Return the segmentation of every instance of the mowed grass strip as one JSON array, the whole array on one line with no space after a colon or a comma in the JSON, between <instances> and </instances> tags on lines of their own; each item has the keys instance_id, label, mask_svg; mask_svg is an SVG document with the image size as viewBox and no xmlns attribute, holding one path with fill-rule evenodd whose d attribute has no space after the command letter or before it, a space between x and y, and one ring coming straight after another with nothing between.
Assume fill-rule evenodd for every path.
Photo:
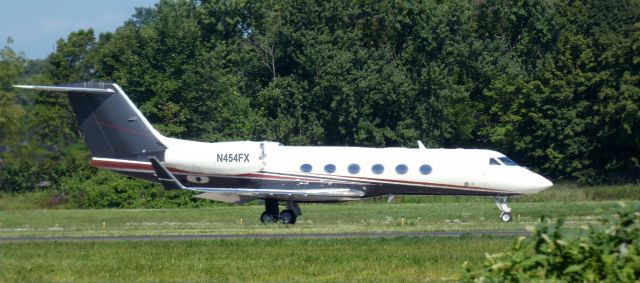
<instances>
[{"instance_id":1,"label":"mowed grass strip","mask_svg":"<svg viewBox=\"0 0 640 283\"><path fill-rule=\"evenodd\" d=\"M473 237L440 238L436 237L408 238L391 239L288 239L258 240L254 239L226 240L112 242L79 242L0 244L0 282L70 282L215 282L219 281L238 282L324 282L347 281L376 282L448 281L460 279L463 262L480 263L484 258L485 252L492 253L503 252L510 249L513 238Z\"/></svg>"},{"instance_id":2,"label":"mowed grass strip","mask_svg":"<svg viewBox=\"0 0 640 283\"><path fill-rule=\"evenodd\" d=\"M490 198L485 198L486 202L482 203L407 203L397 204L375 203L319 204L302 204L303 214L295 225L264 225L259 222L258 217L264 208L258 205L230 206L194 209L143 209L61 210L12 210L0 211L0 237L49 236L147 235L206 234L265 234L288 233L342 233L436 231L513 230L523 230L527 226L537 223L542 215L566 218L568 226L580 226L595 221L603 214L619 206L617 201L597 201L558 203L516 203L512 205L514 213L514 222L504 223L498 219L499 212ZM638 201L628 201L628 205L639 205Z\"/></svg>"},{"instance_id":3,"label":"mowed grass strip","mask_svg":"<svg viewBox=\"0 0 640 283\"><path fill-rule=\"evenodd\" d=\"M603 186L581 187L574 184L556 184L551 188L535 194L511 197L509 202L516 203L549 202L574 202L597 201L636 201L640 200L640 184L631 184L608 186ZM55 201L59 196L59 192L55 191L41 191L37 191L17 194L8 193L0 191L0 211L5 210L32 209L45 209L49 208L58 209L71 209L78 208L77 203L70 202L62 203L55 205ZM490 203L490 197L469 196L429 195L422 195L418 196L396 196L394 203L468 203L472 202L479 203ZM388 200L387 196L381 196L358 201L360 203L386 203ZM229 206L229 204L225 204L218 202L211 202L209 207L222 206ZM254 201L249 204L256 204L260 201Z\"/></svg>"}]
</instances>

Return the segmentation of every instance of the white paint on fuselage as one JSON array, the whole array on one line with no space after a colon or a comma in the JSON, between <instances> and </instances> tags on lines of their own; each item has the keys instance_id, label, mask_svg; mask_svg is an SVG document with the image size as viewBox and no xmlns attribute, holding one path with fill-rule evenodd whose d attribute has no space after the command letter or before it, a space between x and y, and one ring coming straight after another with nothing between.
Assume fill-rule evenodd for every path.
<instances>
[{"instance_id":1,"label":"white paint on fuselage","mask_svg":"<svg viewBox=\"0 0 640 283\"><path fill-rule=\"evenodd\" d=\"M383 180L439 184L463 187L493 189L518 194L531 194L550 187L552 183L545 178L521 166L489 165L490 158L505 157L497 151L478 149L434 149L388 148L337 147L287 146L269 148L267 157L265 171L294 173L301 172L301 165L309 164L313 167L310 173ZM381 164L384 168L384 172L376 175L371 168L376 164ZM357 164L360 168L359 173L353 174L347 170L351 164ZM429 165L432 169L429 174L422 174L419 169L421 165ZM408 171L404 174L399 174L396 170L397 165L407 165ZM325 172L324 167L328 164L334 164L337 170L332 173Z\"/></svg>"},{"instance_id":2,"label":"white paint on fuselage","mask_svg":"<svg viewBox=\"0 0 640 283\"><path fill-rule=\"evenodd\" d=\"M246 141L215 143L196 142L163 137L162 141L170 150L177 148L203 153L213 153L220 144L228 145L235 144L239 151L243 148L251 149L260 148L264 150L264 164L263 172L311 175L321 175L345 178L376 180L386 183L401 182L413 182L434 184L481 190L488 189L513 194L529 194L538 192L553 185L549 180L521 166L489 165L490 158L504 157L504 155L496 151L480 149L431 149L397 148L376 148L329 146L284 146L275 142L260 142ZM382 174L376 174L371 170L374 164L380 164L385 168ZM406 165L409 170L404 174L396 173L396 166L401 164ZM354 174L347 170L350 164L357 164L360 168L359 172ZM429 174L422 174L419 169L421 165L429 165L432 169ZM327 173L324 168L327 164L335 164L336 172ZM309 172L302 172L302 164L309 164L313 169Z\"/></svg>"},{"instance_id":3,"label":"white paint on fuselage","mask_svg":"<svg viewBox=\"0 0 640 283\"><path fill-rule=\"evenodd\" d=\"M351 177L430 183L481 189L492 189L517 194L532 194L553 186L549 180L521 166L489 165L489 159L501 157L505 155L496 151L481 149L371 148L357 147L297 146L284 146L275 142L237 141L223 144L236 144L239 148L258 147L263 150L263 172L302 173L301 164L310 164L313 169L310 173L346 176ZM153 128L122 90L116 85L117 89L155 135L169 150L176 149L198 153L212 153L220 143L208 143L176 139L163 136ZM374 174L370 168L375 164L384 165L384 173ZM395 169L398 164L405 164L409 169L406 174L398 174ZM424 164L431 165L432 171L428 174L420 174L419 167ZM358 164L361 170L356 174L349 173L347 169L350 164ZM332 173L324 172L325 164L334 164L337 170Z\"/></svg>"}]
</instances>

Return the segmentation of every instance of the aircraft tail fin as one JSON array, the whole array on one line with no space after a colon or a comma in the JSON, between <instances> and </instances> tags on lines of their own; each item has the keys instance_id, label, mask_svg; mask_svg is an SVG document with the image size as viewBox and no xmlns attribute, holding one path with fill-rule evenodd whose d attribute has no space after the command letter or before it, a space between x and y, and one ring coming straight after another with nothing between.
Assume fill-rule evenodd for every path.
<instances>
[{"instance_id":1,"label":"aircraft tail fin","mask_svg":"<svg viewBox=\"0 0 640 283\"><path fill-rule=\"evenodd\" d=\"M163 137L156 131L120 87L114 83L87 82L74 84L53 86L25 85L14 85L18 88L59 92L63 92L67 94L80 128L93 157L148 161L148 156L154 156L164 161L164 152L167 148L162 142Z\"/></svg>"}]
</instances>

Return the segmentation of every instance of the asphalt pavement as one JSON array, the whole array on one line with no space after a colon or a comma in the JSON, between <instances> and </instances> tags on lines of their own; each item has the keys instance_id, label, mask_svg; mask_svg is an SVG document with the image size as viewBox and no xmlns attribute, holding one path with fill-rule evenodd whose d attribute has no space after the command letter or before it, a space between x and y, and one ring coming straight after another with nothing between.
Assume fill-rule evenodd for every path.
<instances>
[{"instance_id":1,"label":"asphalt pavement","mask_svg":"<svg viewBox=\"0 0 640 283\"><path fill-rule=\"evenodd\" d=\"M271 234L207 234L185 235L133 235L129 236L125 235L117 236L69 236L63 237L59 236L51 237L0 237L0 243L51 242L71 242L92 241L96 242L119 241L170 241L203 240L238 239L336 239L359 238L387 238L410 237L480 237L484 236L497 237L506 237L529 236L530 232L523 230L508 231L502 230L482 230L478 231L459 231L407 232L390 232L368 233L321 233Z\"/></svg>"}]
</instances>

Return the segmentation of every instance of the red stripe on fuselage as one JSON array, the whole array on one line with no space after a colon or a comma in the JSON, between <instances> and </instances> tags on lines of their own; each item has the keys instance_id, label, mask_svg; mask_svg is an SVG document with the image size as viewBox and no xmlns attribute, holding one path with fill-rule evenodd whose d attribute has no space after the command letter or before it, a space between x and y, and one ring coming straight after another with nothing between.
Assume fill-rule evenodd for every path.
<instances>
[{"instance_id":1,"label":"red stripe on fuselage","mask_svg":"<svg viewBox=\"0 0 640 283\"><path fill-rule=\"evenodd\" d=\"M100 160L92 159L91 164L92 166L104 169L115 170L141 170L154 171L154 169L150 163L142 163L122 161ZM230 175L222 175L220 176L239 177L243 177L265 179L287 180L292 181L318 181L318 178L314 179L302 177L278 176L256 173L246 173L248 174ZM205 175L207 174L198 173L172 168L166 168L174 173L188 174L199 175Z\"/></svg>"},{"instance_id":2,"label":"red stripe on fuselage","mask_svg":"<svg viewBox=\"0 0 640 283\"><path fill-rule=\"evenodd\" d=\"M145 163L122 162L120 161L98 160L92 159L90 164L95 167L107 169L125 169L142 170L146 170L153 171L154 169L150 163L147 164ZM172 172L181 173L191 173L189 172L178 169L172 168L166 168Z\"/></svg>"},{"instance_id":3,"label":"red stripe on fuselage","mask_svg":"<svg viewBox=\"0 0 640 283\"><path fill-rule=\"evenodd\" d=\"M254 178L265 179L277 179L284 180L303 181L321 181L318 179L312 179L303 177L299 177L279 176L275 176L266 174L258 173L246 173L248 174L243 174L237 175L235 176L244 177Z\"/></svg>"},{"instance_id":4,"label":"red stripe on fuselage","mask_svg":"<svg viewBox=\"0 0 640 283\"><path fill-rule=\"evenodd\" d=\"M488 188L464 186L449 184L444 184L425 182L399 180L363 177L335 175L319 174L317 178L313 178L294 175L283 176L284 173L267 172L265 173L250 173L235 175L216 175L219 176L237 177L291 181L327 182L329 180L336 182L346 183L353 182L347 179L355 179L374 183L379 183L383 182L404 185L416 185L428 187L449 188L454 188L476 190L495 192L504 192ZM150 163L138 163L123 161L97 160L91 159L91 166L106 169L125 170L129 169L134 170L143 170L152 171L154 170ZM173 168L166 168L174 173L201 175L207 175ZM343 178L341 179L331 179L330 177Z\"/></svg>"}]
</instances>

